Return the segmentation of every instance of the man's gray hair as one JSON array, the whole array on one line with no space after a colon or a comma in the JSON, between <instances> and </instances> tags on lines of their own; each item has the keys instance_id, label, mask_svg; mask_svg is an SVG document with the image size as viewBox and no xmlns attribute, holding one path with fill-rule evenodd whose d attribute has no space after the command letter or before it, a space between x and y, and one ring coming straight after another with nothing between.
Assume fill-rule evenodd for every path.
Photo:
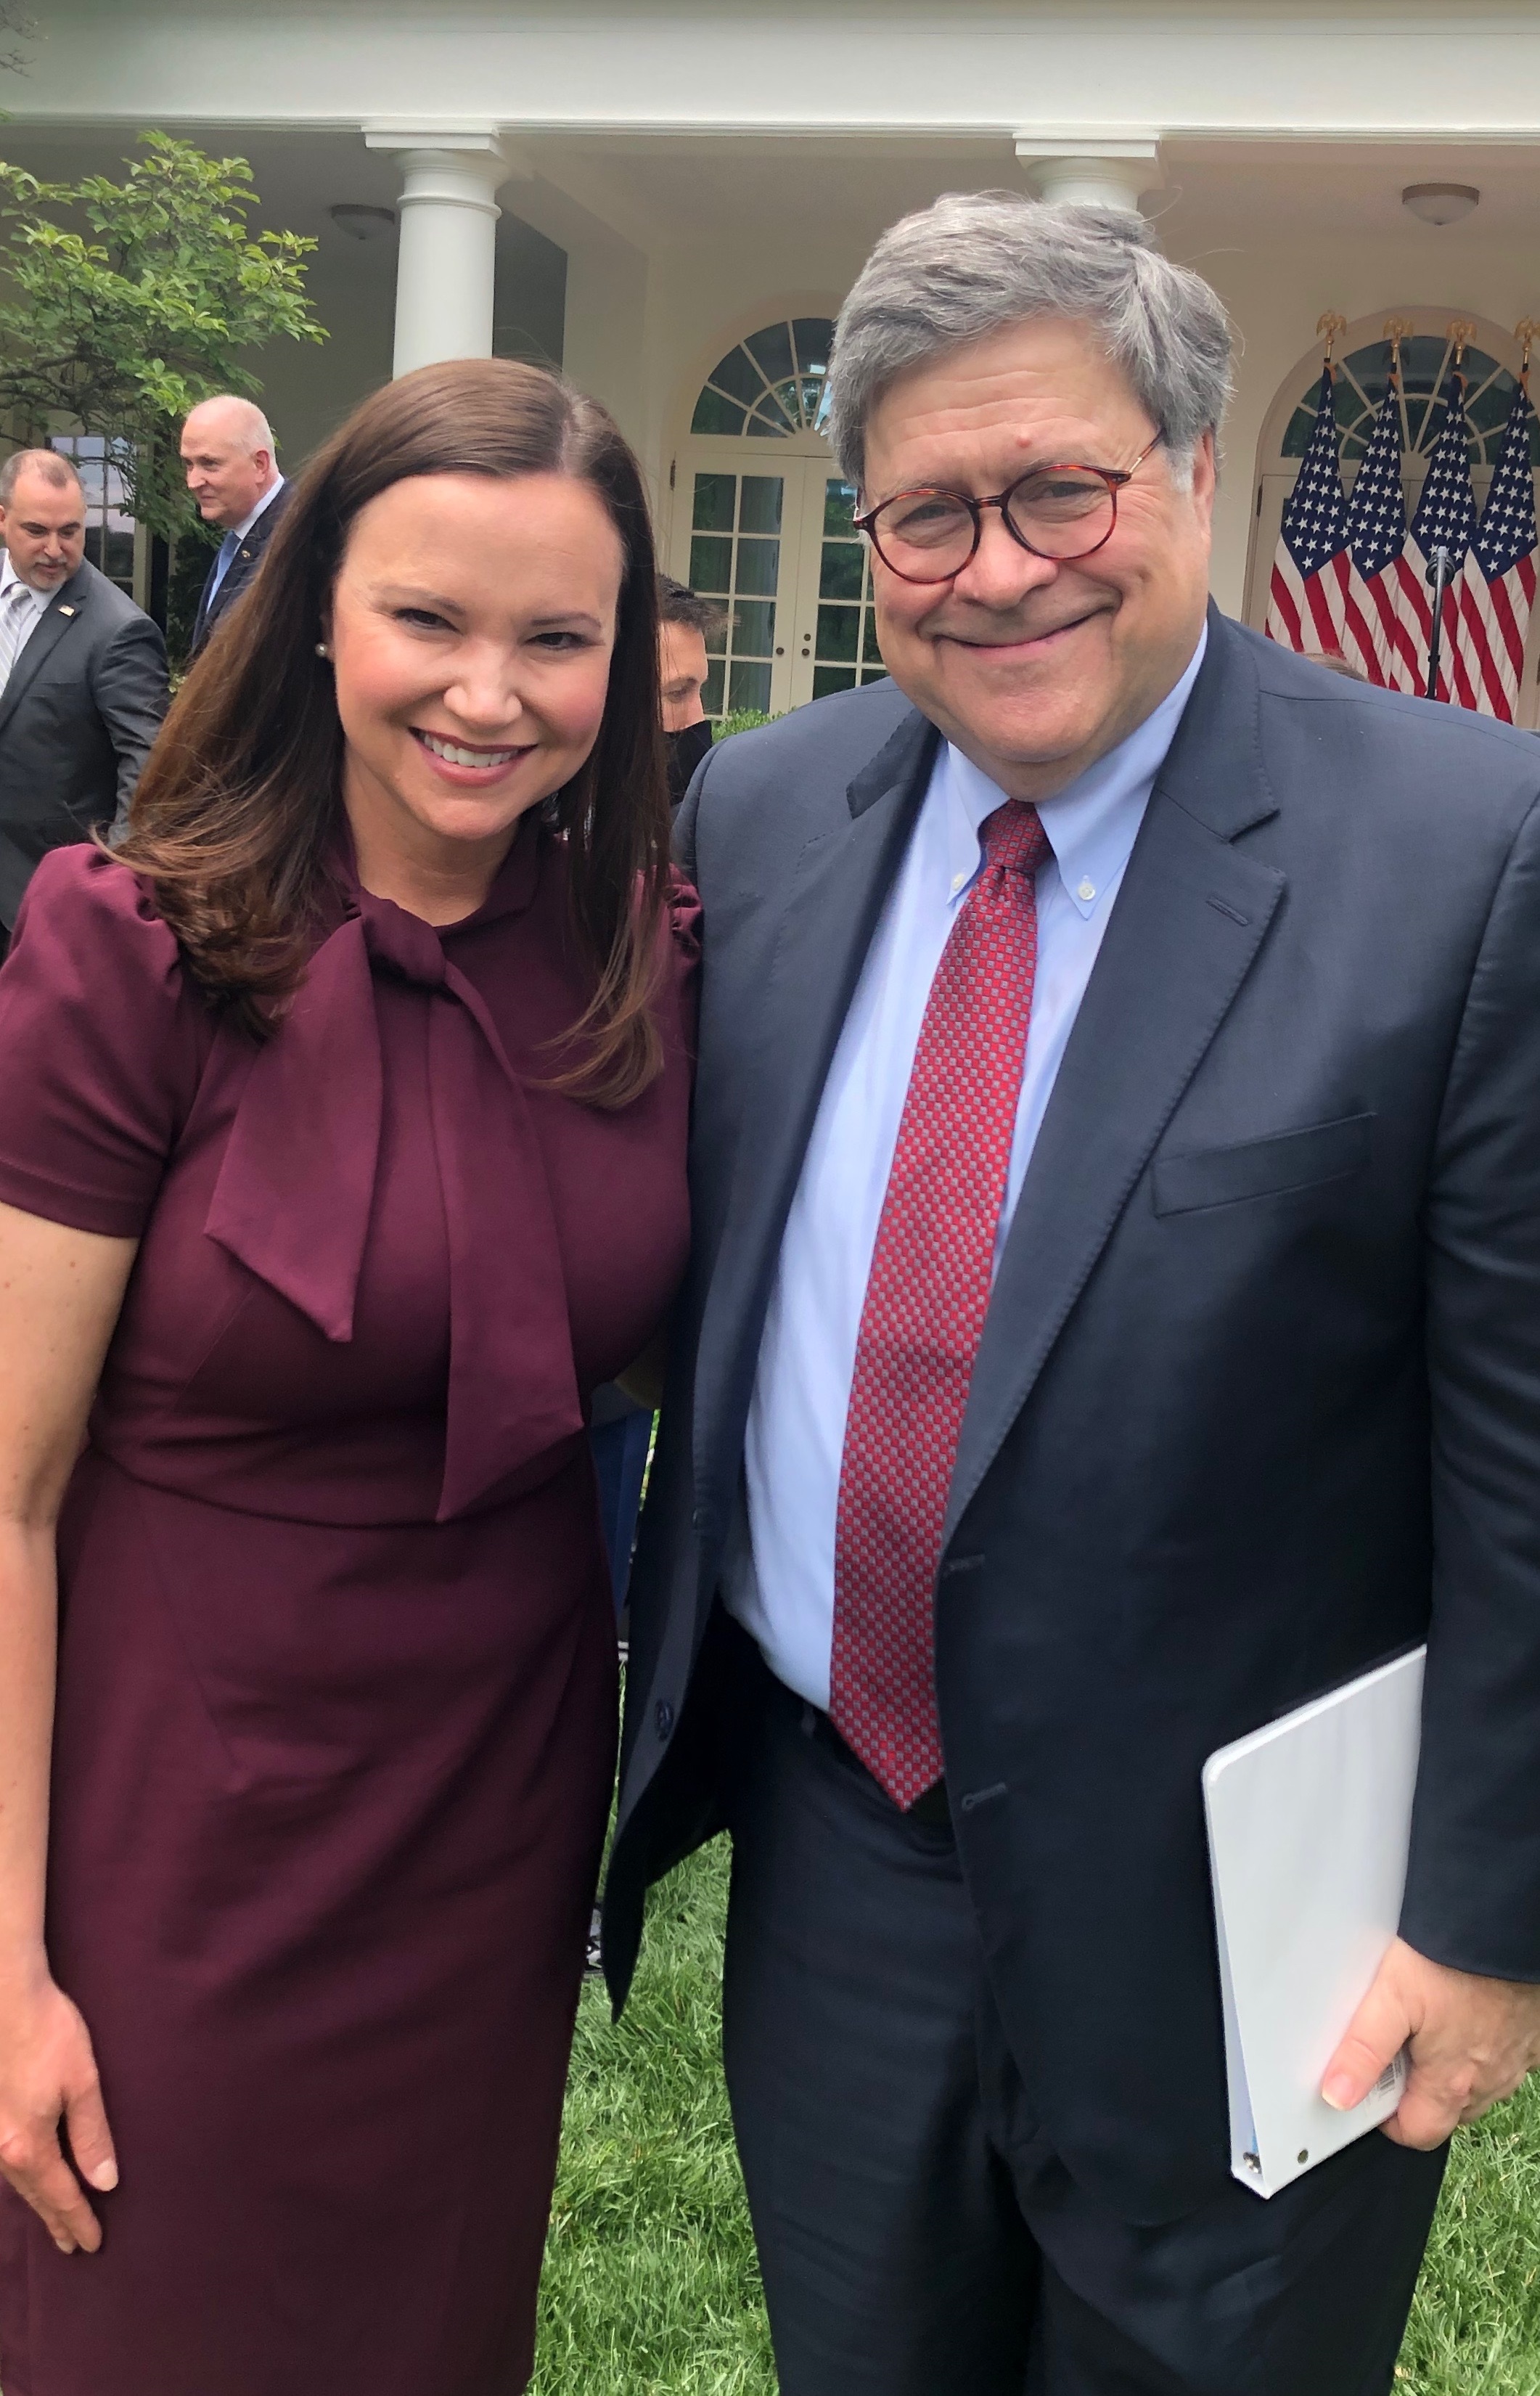
<instances>
[{"instance_id":1,"label":"man's gray hair","mask_svg":"<svg viewBox=\"0 0 1540 2396\"><path fill-rule=\"evenodd\" d=\"M0 467L0 508L10 509L18 483L23 472L31 473L49 486L63 489L73 485L85 493L78 471L69 459L49 448L24 448L12 453Z\"/></svg>"},{"instance_id":2,"label":"man's gray hair","mask_svg":"<svg viewBox=\"0 0 1540 2396\"><path fill-rule=\"evenodd\" d=\"M841 309L829 374L828 433L846 478L862 488L866 431L872 410L896 379L921 363L1037 317L1061 318L1088 324L1164 436L1172 473L1178 484L1189 483L1194 452L1204 433L1218 430L1231 392L1233 339L1224 308L1209 285L1194 270L1170 262L1157 248L1151 226L1134 210L1083 204L1048 204L1005 191L948 194L890 228L880 239Z\"/></svg>"}]
</instances>

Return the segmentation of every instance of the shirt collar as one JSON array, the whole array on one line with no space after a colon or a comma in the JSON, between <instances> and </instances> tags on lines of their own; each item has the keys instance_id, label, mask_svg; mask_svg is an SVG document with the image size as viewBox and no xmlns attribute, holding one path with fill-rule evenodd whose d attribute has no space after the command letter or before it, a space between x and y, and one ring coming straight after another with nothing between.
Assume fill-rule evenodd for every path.
<instances>
[{"instance_id":1,"label":"shirt collar","mask_svg":"<svg viewBox=\"0 0 1540 2396\"><path fill-rule=\"evenodd\" d=\"M244 539L259 519L271 505L283 486L285 478L280 474L259 499L256 506L245 519L233 528L234 538L238 540Z\"/></svg>"},{"instance_id":2,"label":"shirt collar","mask_svg":"<svg viewBox=\"0 0 1540 2396\"><path fill-rule=\"evenodd\" d=\"M1190 661L1174 688L1127 738L1039 809L1064 890L1082 918L1090 919L1115 885L1129 857L1155 780L1168 751L1201 664L1208 638L1206 622ZM949 896L958 901L976 878L981 863L979 830L986 818L1005 801L1006 793L949 742L942 750L947 810Z\"/></svg>"},{"instance_id":3,"label":"shirt collar","mask_svg":"<svg viewBox=\"0 0 1540 2396\"><path fill-rule=\"evenodd\" d=\"M13 584L21 583L21 578L17 574L9 555L6 553L0 568L0 598L4 598ZM23 583L35 610L39 615L46 609L63 584L57 585L55 591L40 592L33 587Z\"/></svg>"}]
</instances>

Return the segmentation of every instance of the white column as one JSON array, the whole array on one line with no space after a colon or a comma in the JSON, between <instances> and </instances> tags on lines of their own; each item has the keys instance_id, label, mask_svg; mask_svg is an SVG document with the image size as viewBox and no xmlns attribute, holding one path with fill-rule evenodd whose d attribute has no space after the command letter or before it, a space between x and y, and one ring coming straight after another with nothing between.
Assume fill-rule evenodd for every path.
<instances>
[{"instance_id":1,"label":"white column","mask_svg":"<svg viewBox=\"0 0 1540 2396\"><path fill-rule=\"evenodd\" d=\"M1160 182L1158 141L1153 138L1113 141L1055 142L1023 134L1016 138L1016 150L1037 196L1050 203L1082 203L1136 210L1141 193Z\"/></svg>"},{"instance_id":2,"label":"white column","mask_svg":"<svg viewBox=\"0 0 1540 2396\"><path fill-rule=\"evenodd\" d=\"M368 148L400 153L404 180L399 209L399 245L392 373L398 378L417 367L448 359L490 357L493 343L496 226L501 212L493 196L511 170L495 132L365 128Z\"/></svg>"}]
</instances>

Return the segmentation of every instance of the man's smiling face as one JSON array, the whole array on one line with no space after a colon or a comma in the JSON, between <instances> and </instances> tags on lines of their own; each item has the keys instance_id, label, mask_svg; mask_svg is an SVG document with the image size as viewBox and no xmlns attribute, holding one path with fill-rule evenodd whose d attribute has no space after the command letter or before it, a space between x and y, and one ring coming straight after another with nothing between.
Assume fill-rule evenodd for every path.
<instances>
[{"instance_id":1,"label":"man's smiling face","mask_svg":"<svg viewBox=\"0 0 1540 2396\"><path fill-rule=\"evenodd\" d=\"M1126 737L1175 686L1196 647L1206 603L1215 465L1212 437L1203 437L1188 490L1174 484L1168 452L1160 445L1119 492L1117 526L1107 544L1085 559L1057 564L1024 551L993 509L985 512L982 539L971 564L946 584L909 584L872 557L874 592L883 659L906 696L967 756L1013 797L1049 798ZM867 423L862 503L867 509L905 489L936 486L977 497L999 493L1034 466L1069 462L1127 471L1158 430L1087 326L1059 319L1035 319L918 366L888 387Z\"/></svg>"}]
</instances>

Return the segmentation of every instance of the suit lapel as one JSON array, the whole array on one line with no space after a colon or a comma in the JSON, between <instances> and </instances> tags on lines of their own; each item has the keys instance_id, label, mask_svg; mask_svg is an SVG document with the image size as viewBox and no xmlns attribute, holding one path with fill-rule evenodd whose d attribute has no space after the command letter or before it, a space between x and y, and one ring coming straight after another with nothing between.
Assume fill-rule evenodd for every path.
<instances>
[{"instance_id":1,"label":"suit lapel","mask_svg":"<svg viewBox=\"0 0 1540 2396\"><path fill-rule=\"evenodd\" d=\"M1159 778L1058 1074L1010 1231L974 1373L949 1503L945 1537L949 1539L1033 1386L1159 1138L1250 970L1286 885L1281 871L1232 846L1235 836L1277 811L1260 760L1256 671L1242 638L1211 610L1209 650L1171 752Z\"/></svg>"},{"instance_id":2,"label":"suit lapel","mask_svg":"<svg viewBox=\"0 0 1540 2396\"><path fill-rule=\"evenodd\" d=\"M195 616L192 638L195 646L202 638L208 621L212 602L213 579L218 560L217 551L206 572Z\"/></svg>"},{"instance_id":3,"label":"suit lapel","mask_svg":"<svg viewBox=\"0 0 1540 2396\"><path fill-rule=\"evenodd\" d=\"M15 661L0 699L0 735L4 732L14 711L48 656L80 621L86 603L86 569L84 565L57 592Z\"/></svg>"},{"instance_id":4,"label":"suit lapel","mask_svg":"<svg viewBox=\"0 0 1540 2396\"><path fill-rule=\"evenodd\" d=\"M724 1508L734 1484L763 1327L785 1224L830 1063L885 899L896 875L930 779L938 736L923 717L911 711L875 759L850 783L838 820L803 847L790 878L766 987L733 1181L698 1341L695 1404L697 1486Z\"/></svg>"}]
</instances>

